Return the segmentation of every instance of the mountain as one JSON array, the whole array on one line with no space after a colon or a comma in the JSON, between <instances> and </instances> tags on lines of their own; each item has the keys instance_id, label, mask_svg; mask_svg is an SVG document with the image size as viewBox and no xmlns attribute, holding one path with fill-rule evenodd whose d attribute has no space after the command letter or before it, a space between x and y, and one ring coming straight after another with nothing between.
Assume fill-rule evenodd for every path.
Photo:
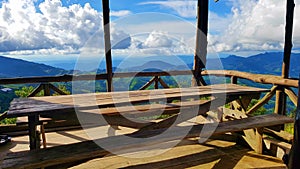
<instances>
[{"instance_id":1,"label":"mountain","mask_svg":"<svg viewBox=\"0 0 300 169\"><path fill-rule=\"evenodd\" d=\"M267 52L265 53L259 54L247 57L243 57L234 55L231 55L225 58L217 59L207 59L207 69L210 70L220 69L231 70L235 70L254 73L281 75L281 71L283 56L283 52ZM177 57L167 56L157 57L159 56L151 57L127 58L114 58L113 63L114 71L122 72L127 71L158 71L162 70L166 71L175 70L188 70L192 69L193 63L193 56L178 56ZM73 71L67 71L62 68L58 68L46 65L48 62L41 64L18 59L14 59L0 56L0 77L14 77L37 76L49 76L65 74L71 74ZM291 59L290 76L293 77L298 77L300 72L300 53L292 53ZM76 74L95 72L96 70L92 71L89 65L94 60L90 59L81 61L84 62L79 65L84 68ZM98 73L105 73L105 62L100 62ZM70 60L63 60L65 67L72 66L74 61ZM56 65L61 62L55 61Z\"/></svg>"},{"instance_id":2,"label":"mountain","mask_svg":"<svg viewBox=\"0 0 300 169\"><path fill-rule=\"evenodd\" d=\"M266 74L281 75L282 63L283 57L283 53L281 52L268 52L260 54L259 54L247 57L243 57L232 55L229 56L225 58L221 58L221 61L223 67L224 68L220 68L220 64L215 64L219 62L217 59L208 59L207 64L207 68L210 69L216 69L235 70L254 73L262 74ZM298 77L300 72L300 53L292 53L291 57L290 76L292 77Z\"/></svg>"},{"instance_id":3,"label":"mountain","mask_svg":"<svg viewBox=\"0 0 300 169\"><path fill-rule=\"evenodd\" d=\"M173 70L176 66L172 64L168 63L167 63L163 61L155 60L157 61L149 61L140 66L138 66L132 67L127 69L130 71L155 71L168 70L172 69Z\"/></svg>"},{"instance_id":4,"label":"mountain","mask_svg":"<svg viewBox=\"0 0 300 169\"><path fill-rule=\"evenodd\" d=\"M8 57L0 56L0 77L4 78L21 77L40 76L51 76L55 75L68 74L69 72L63 69L57 68L43 64L36 63L23 60L19 59L9 58Z\"/></svg>"}]
</instances>

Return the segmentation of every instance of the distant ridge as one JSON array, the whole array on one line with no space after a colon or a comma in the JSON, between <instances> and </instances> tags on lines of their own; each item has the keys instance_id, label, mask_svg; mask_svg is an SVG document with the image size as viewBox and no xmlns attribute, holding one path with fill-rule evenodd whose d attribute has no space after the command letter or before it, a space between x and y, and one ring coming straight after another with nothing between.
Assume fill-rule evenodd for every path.
<instances>
[{"instance_id":1,"label":"distant ridge","mask_svg":"<svg viewBox=\"0 0 300 169\"><path fill-rule=\"evenodd\" d=\"M70 73L69 72L63 69L57 68L43 64L36 63L23 60L19 59L10 58L8 57L0 56L0 77L3 78L22 77L41 76L50 76L64 74Z\"/></svg>"},{"instance_id":2,"label":"distant ridge","mask_svg":"<svg viewBox=\"0 0 300 169\"><path fill-rule=\"evenodd\" d=\"M283 52L265 52L267 53L263 53L247 57L242 57L234 55L231 55L225 58L221 58L221 60L223 67L222 69L229 70L235 70L254 73L265 74L281 75L282 64L283 56ZM298 77L300 72L300 53L292 53L291 57L290 76L293 77ZM208 59L207 64L207 68L210 69L220 69L217 64L216 66L216 60L214 59Z\"/></svg>"},{"instance_id":3,"label":"distant ridge","mask_svg":"<svg viewBox=\"0 0 300 169\"><path fill-rule=\"evenodd\" d=\"M283 52L267 52L247 57L243 57L234 55L231 55L225 58L217 59L207 59L207 69L210 70L220 69L231 70L235 70L253 73L266 74L281 75L281 71L283 55ZM156 56L157 57L136 58L129 60L125 65L117 66L123 61L120 59L114 59L114 71L122 72L135 71L139 72L142 71L160 71L183 70L191 70L193 66L193 56L178 56L178 58L182 60L181 62L175 61L172 57L168 56L164 56L160 57ZM67 74L72 74L73 70L67 71L64 69L37 63L27 61L19 59L16 59L0 56L0 78L11 77L45 76L49 76ZM293 77L298 77L300 72L300 53L292 53L291 59L290 76ZM76 74L88 73L93 72L97 72L94 70L87 71L77 70ZM101 63L99 67L103 67L97 71L99 73L105 73L105 66ZM67 66L73 62L66 60L65 59L63 63Z\"/></svg>"}]
</instances>

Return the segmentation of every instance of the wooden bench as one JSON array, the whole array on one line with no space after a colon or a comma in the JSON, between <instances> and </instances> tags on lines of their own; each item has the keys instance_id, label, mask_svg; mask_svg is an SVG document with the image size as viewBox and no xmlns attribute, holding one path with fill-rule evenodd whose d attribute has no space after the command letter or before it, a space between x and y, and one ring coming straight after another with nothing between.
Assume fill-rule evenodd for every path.
<instances>
[{"instance_id":1,"label":"wooden bench","mask_svg":"<svg viewBox=\"0 0 300 169\"><path fill-rule=\"evenodd\" d=\"M136 147L142 147L146 145L151 145L158 144L182 138L182 134L186 138L199 137L200 133L202 137L210 137L212 131L214 135L215 135L255 128L260 128L288 123L292 123L294 120L288 117L274 114L264 115L223 122L218 124L214 123L206 124L204 128L208 129L217 125L216 129L213 131L206 130L201 132L203 125L194 125L188 134L184 133L188 126L178 127L174 127L168 136L158 140L156 139L147 139L144 143L139 140L130 142L130 143L122 141L122 136L114 136L92 141L86 141L78 143L37 150L12 153L8 154L4 159L1 166L4 169L31 168L39 168L58 165L68 163L70 163L82 160L86 160L107 155L109 152L97 145L105 144L110 145L110 148L117 150L128 150L128 152L134 151ZM143 138L159 134L165 129L157 129L155 130L151 130L129 134L127 136ZM262 141L262 136L257 138Z\"/></svg>"}]
</instances>

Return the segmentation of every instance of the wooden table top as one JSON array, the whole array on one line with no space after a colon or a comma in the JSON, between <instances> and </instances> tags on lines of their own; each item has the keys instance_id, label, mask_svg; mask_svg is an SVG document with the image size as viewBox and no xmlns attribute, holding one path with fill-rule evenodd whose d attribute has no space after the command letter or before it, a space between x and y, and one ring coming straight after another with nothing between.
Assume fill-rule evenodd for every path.
<instances>
[{"instance_id":1,"label":"wooden table top","mask_svg":"<svg viewBox=\"0 0 300 169\"><path fill-rule=\"evenodd\" d=\"M45 113L74 111L75 107L80 108L84 108L88 109L100 107L101 108L117 106L117 107L121 107L125 105L131 105L131 103L152 102L167 102L168 99L178 99L185 100L191 98L196 99L200 97L211 96L234 96L241 95L258 94L262 92L267 92L270 90L265 89L243 86L232 84L220 84L216 85L202 86L187 88L175 88L167 89L147 90L133 91L111 92L100 93L80 94L73 95L55 96L36 97L24 98L18 98L13 100L7 113L7 117L16 117L27 116L34 113L40 114Z\"/></svg>"}]
</instances>

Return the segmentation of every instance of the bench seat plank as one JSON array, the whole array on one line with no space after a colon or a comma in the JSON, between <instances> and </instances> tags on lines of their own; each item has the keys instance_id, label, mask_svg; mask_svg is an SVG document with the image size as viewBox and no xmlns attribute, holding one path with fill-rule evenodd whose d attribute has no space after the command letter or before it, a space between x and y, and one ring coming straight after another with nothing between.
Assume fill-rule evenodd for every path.
<instances>
[{"instance_id":1,"label":"bench seat plank","mask_svg":"<svg viewBox=\"0 0 300 169\"><path fill-rule=\"evenodd\" d=\"M180 127L175 127L169 130L173 131L161 139L147 139L143 143L138 139L129 143L122 141L122 136L116 136L104 138L93 141L86 141L69 145L65 145L38 150L13 153L8 154L3 161L1 167L6 169L19 168L37 168L57 165L65 163L74 162L79 160L90 159L103 156L109 154L109 152L98 146L95 142L101 145L102 144L110 145L113 150L123 150L127 149L130 153L130 149L134 150L137 147L143 147L147 145L153 145L182 138L183 134L187 138L200 136L199 135L204 125L194 125L188 134L186 136L186 130L188 126ZM208 131L208 130L201 132L201 136L208 137L212 134L223 134L228 132L241 131L246 129L277 125L281 124L290 123L294 121L293 119L288 117L274 114L269 115L264 115L229 121L217 124L212 123L210 124L206 124L206 129L212 128L208 126L217 126L216 130L212 131ZM129 134L126 136L137 137L147 137L162 133L164 129L145 131L143 133Z\"/></svg>"}]
</instances>

